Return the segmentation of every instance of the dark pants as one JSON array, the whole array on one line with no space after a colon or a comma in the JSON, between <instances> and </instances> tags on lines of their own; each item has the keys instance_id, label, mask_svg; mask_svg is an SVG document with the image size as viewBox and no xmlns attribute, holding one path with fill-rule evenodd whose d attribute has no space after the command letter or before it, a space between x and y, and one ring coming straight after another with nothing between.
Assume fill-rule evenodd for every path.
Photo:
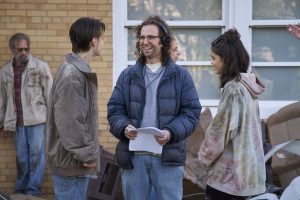
<instances>
[{"instance_id":1,"label":"dark pants","mask_svg":"<svg viewBox=\"0 0 300 200\"><path fill-rule=\"evenodd\" d=\"M245 200L245 197L240 196L236 196L225 193L220 191L213 188L208 185L206 186L205 195L205 200Z\"/></svg>"}]
</instances>

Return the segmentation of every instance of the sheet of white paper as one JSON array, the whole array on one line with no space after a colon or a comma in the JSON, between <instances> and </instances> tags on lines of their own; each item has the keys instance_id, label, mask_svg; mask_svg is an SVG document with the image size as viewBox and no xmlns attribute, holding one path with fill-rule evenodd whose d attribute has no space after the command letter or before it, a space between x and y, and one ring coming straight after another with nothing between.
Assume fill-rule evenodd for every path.
<instances>
[{"instance_id":1,"label":"sheet of white paper","mask_svg":"<svg viewBox=\"0 0 300 200\"><path fill-rule=\"evenodd\" d=\"M154 127L146 127L144 128L138 128L137 131L139 133L146 133L155 135L160 136L161 136L162 138L163 134L162 130L159 129Z\"/></svg>"},{"instance_id":2,"label":"sheet of white paper","mask_svg":"<svg viewBox=\"0 0 300 200\"><path fill-rule=\"evenodd\" d=\"M157 154L161 154L162 152L162 145L160 145L156 140L154 135L163 136L163 132L159 129L152 127L147 127L145 128L138 128L137 131L138 132L137 136L134 140L130 140L129 145L129 150L132 151L144 151L151 152Z\"/></svg>"}]
</instances>

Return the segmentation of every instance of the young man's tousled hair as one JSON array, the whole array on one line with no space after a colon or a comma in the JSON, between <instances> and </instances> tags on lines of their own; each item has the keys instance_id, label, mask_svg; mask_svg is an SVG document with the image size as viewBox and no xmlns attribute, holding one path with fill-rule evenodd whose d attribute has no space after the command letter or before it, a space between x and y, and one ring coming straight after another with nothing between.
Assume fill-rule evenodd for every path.
<instances>
[{"instance_id":1,"label":"young man's tousled hair","mask_svg":"<svg viewBox=\"0 0 300 200\"><path fill-rule=\"evenodd\" d=\"M105 24L98 19L86 17L83 18L80 18L75 21L71 26L69 31L69 35L72 45L72 51L75 53L86 52L90 50L91 46L90 42L91 42L93 38L97 38L102 37L105 31Z\"/></svg>"}]
</instances>

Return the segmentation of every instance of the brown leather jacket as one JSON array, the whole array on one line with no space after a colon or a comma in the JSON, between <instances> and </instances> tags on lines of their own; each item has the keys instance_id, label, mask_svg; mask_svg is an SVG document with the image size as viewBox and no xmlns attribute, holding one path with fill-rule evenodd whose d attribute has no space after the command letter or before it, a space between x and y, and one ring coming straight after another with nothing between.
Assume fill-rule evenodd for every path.
<instances>
[{"instance_id":1,"label":"brown leather jacket","mask_svg":"<svg viewBox=\"0 0 300 200\"><path fill-rule=\"evenodd\" d=\"M47 117L47 122L45 142L45 152L48 163L54 174L65 176L82 176L95 174L96 170L90 169L83 166L83 163L91 163L96 162L98 172L100 169L100 158L98 136L98 117L97 94L97 78L95 73L92 73L90 68L77 54L68 54L58 70L54 80L53 87L50 93Z\"/></svg>"}]
</instances>

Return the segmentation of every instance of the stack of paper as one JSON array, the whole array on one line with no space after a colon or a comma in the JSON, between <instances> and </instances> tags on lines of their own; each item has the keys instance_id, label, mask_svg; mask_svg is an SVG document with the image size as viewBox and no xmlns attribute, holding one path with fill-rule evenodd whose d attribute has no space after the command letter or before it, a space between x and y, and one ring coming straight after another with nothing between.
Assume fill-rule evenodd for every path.
<instances>
[{"instance_id":1,"label":"stack of paper","mask_svg":"<svg viewBox=\"0 0 300 200\"><path fill-rule=\"evenodd\" d=\"M129 150L132 151L144 151L151 152L157 154L161 154L162 152L162 145L161 145L156 141L155 136L158 136L163 137L163 131L154 127L146 127L144 128L132 129L135 130L138 132L137 136L134 140L130 140L129 145Z\"/></svg>"}]
</instances>

